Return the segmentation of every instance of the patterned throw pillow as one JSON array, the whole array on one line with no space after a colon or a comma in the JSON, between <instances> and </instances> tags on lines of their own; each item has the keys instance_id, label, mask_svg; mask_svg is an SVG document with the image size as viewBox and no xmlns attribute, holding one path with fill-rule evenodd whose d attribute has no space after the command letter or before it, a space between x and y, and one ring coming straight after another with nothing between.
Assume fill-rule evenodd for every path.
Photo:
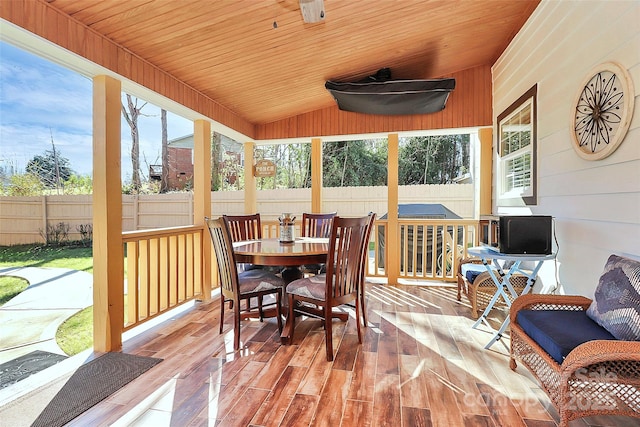
<instances>
[{"instance_id":1,"label":"patterned throw pillow","mask_svg":"<svg viewBox=\"0 0 640 427\"><path fill-rule=\"evenodd\" d=\"M610 255L596 289L593 301L587 311L588 316L619 340L634 341L640 341L640 261L635 260L615 255Z\"/></svg>"}]
</instances>

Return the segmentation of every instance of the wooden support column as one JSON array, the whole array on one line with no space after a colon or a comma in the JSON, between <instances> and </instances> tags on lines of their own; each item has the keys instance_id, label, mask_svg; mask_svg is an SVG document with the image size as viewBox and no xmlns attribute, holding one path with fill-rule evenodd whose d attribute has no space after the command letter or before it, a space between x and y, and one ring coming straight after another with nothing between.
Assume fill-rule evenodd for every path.
<instances>
[{"instance_id":1,"label":"wooden support column","mask_svg":"<svg viewBox=\"0 0 640 427\"><path fill-rule=\"evenodd\" d=\"M386 241L385 256L385 269L387 276L389 285L397 285L400 270L399 241L398 210L398 204L399 200L398 193L399 172L398 165L399 141L398 134L389 134L388 139L388 186L388 197Z\"/></svg>"},{"instance_id":2,"label":"wooden support column","mask_svg":"<svg viewBox=\"0 0 640 427\"><path fill-rule=\"evenodd\" d=\"M311 187L312 193L311 208L311 212L316 213L320 213L323 211L322 204L323 173L322 162L322 140L319 138L312 138L311 143Z\"/></svg>"},{"instance_id":3,"label":"wooden support column","mask_svg":"<svg viewBox=\"0 0 640 427\"><path fill-rule=\"evenodd\" d=\"M492 132L492 128L481 128L478 132L478 138L480 142L480 180L479 184L480 192L479 215L488 215L492 214L492 174L493 170L492 166L493 162Z\"/></svg>"},{"instance_id":4,"label":"wooden support column","mask_svg":"<svg viewBox=\"0 0 640 427\"><path fill-rule=\"evenodd\" d=\"M254 156L255 142L245 142L244 145L245 179L245 186L244 190L245 194L244 204L245 214L252 214L257 212L257 199L256 180L254 174L254 167L255 161Z\"/></svg>"},{"instance_id":5,"label":"wooden support column","mask_svg":"<svg viewBox=\"0 0 640 427\"><path fill-rule=\"evenodd\" d=\"M93 324L94 350L100 352L119 351L122 347L122 334L124 323L124 255L122 237L121 139L121 82L109 76L100 75L93 78L93 279Z\"/></svg>"},{"instance_id":6,"label":"wooden support column","mask_svg":"<svg viewBox=\"0 0 640 427\"><path fill-rule=\"evenodd\" d=\"M196 120L194 123L194 172L193 221L194 225L201 225L205 228L202 240L202 282L203 300L207 301L211 299L212 279L212 267L211 263L212 255L212 247L204 219L211 216L211 122L204 120Z\"/></svg>"}]
</instances>

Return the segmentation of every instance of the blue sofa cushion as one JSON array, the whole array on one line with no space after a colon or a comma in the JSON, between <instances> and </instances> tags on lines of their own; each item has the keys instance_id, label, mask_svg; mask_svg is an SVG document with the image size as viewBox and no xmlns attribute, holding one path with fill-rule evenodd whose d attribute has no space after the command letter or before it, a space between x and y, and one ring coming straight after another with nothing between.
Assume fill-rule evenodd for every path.
<instances>
[{"instance_id":1,"label":"blue sofa cushion","mask_svg":"<svg viewBox=\"0 0 640 427\"><path fill-rule=\"evenodd\" d=\"M480 271L468 271L466 274L466 279L471 283L473 283L477 277L479 275L483 272Z\"/></svg>"},{"instance_id":2,"label":"blue sofa cushion","mask_svg":"<svg viewBox=\"0 0 640 427\"><path fill-rule=\"evenodd\" d=\"M634 341L640 341L640 261L612 254L608 259L598 283L591 306L587 309L587 315L619 340Z\"/></svg>"},{"instance_id":3,"label":"blue sofa cushion","mask_svg":"<svg viewBox=\"0 0 640 427\"><path fill-rule=\"evenodd\" d=\"M530 337L560 365L569 353L579 345L592 340L616 340L614 336L587 316L585 311L555 310L520 310L517 315L517 321L525 333Z\"/></svg>"},{"instance_id":4,"label":"blue sofa cushion","mask_svg":"<svg viewBox=\"0 0 640 427\"><path fill-rule=\"evenodd\" d=\"M487 271L486 267L482 264L466 263L461 265L461 272L464 277L470 282L468 283L473 283L479 274Z\"/></svg>"}]
</instances>

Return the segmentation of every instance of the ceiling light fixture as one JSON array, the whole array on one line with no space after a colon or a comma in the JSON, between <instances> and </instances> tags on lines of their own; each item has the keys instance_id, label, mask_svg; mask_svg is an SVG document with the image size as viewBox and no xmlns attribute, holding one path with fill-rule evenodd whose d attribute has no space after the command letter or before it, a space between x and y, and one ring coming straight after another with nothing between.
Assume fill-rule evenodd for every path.
<instances>
[{"instance_id":1,"label":"ceiling light fixture","mask_svg":"<svg viewBox=\"0 0 640 427\"><path fill-rule=\"evenodd\" d=\"M305 23L316 23L324 21L325 17L324 4L324 0L299 0L300 7L302 16Z\"/></svg>"}]
</instances>

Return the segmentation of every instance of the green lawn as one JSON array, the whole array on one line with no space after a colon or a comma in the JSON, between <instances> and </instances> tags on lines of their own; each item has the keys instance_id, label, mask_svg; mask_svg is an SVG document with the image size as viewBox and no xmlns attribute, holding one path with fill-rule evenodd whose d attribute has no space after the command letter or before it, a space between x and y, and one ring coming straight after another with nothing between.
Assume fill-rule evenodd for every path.
<instances>
[{"instance_id":1,"label":"green lawn","mask_svg":"<svg viewBox=\"0 0 640 427\"><path fill-rule=\"evenodd\" d=\"M4 246L0 247L0 267L7 266L53 267L68 268L92 273L93 269L92 247L62 246L58 247L35 245L16 245L14 246Z\"/></svg>"},{"instance_id":2,"label":"green lawn","mask_svg":"<svg viewBox=\"0 0 640 427\"><path fill-rule=\"evenodd\" d=\"M93 342L93 306L86 308L68 319L59 327L56 333L56 341L60 348L68 355L74 355L83 351L92 346Z\"/></svg>"},{"instance_id":3,"label":"green lawn","mask_svg":"<svg viewBox=\"0 0 640 427\"><path fill-rule=\"evenodd\" d=\"M21 278L6 276L0 276L0 306L4 305L8 301L21 292L26 289L29 283L25 280Z\"/></svg>"},{"instance_id":4,"label":"green lawn","mask_svg":"<svg viewBox=\"0 0 640 427\"><path fill-rule=\"evenodd\" d=\"M16 266L23 267L48 267L67 268L93 273L93 265L92 248L69 246L56 247L35 245L0 246L0 267ZM93 342L93 307L88 307L70 318L59 328L56 334L58 345L70 356L78 353L92 346ZM0 281L0 306L26 288L28 284L24 279L1 276Z\"/></svg>"}]
</instances>

